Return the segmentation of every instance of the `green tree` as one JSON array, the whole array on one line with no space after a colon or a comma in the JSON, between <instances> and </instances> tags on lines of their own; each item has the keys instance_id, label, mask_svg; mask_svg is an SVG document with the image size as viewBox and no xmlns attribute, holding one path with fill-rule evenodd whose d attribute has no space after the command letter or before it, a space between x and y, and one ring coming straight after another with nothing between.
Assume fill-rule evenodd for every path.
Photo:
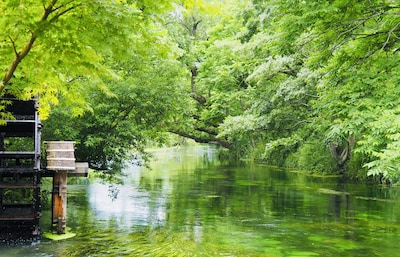
<instances>
[{"instance_id":1,"label":"green tree","mask_svg":"<svg viewBox=\"0 0 400 257\"><path fill-rule=\"evenodd\" d=\"M81 97L85 99L86 111L75 116L71 115L76 104L63 98L61 103L53 108L49 118L44 123L43 137L47 140L71 140L76 142L76 158L82 161L88 161L92 168L108 171L108 174L119 173L127 159L132 159L133 153L140 153L142 158L146 159L147 155L144 149L148 142L153 140L162 143L169 126L175 122L182 114L182 107L186 102L184 86L187 75L180 62L176 60L180 55L180 50L172 43L163 27L161 18L157 21L148 21L146 25L147 31L145 36L138 34L136 40L131 42L129 51L124 58L106 58L106 64L117 74L119 79L104 80L108 87L100 87L88 80L81 80L86 87L80 89Z\"/></svg>"},{"instance_id":2,"label":"green tree","mask_svg":"<svg viewBox=\"0 0 400 257\"><path fill-rule=\"evenodd\" d=\"M176 47L171 44L162 25L164 12L173 8L172 1L122 0L68 1L64 0L22 1L9 0L0 2L0 24L3 29L0 33L0 71L4 73L0 86L1 95L13 95L24 100L40 94L40 117L44 120L43 140L76 140L76 154L78 159L89 161L91 167L102 169L114 167L117 172L133 149L142 152L146 141L160 136L166 123L173 122L173 116L179 116L176 105L181 105L184 100L180 95L183 74L179 63L174 60L180 55Z\"/></svg>"},{"instance_id":3,"label":"green tree","mask_svg":"<svg viewBox=\"0 0 400 257\"><path fill-rule=\"evenodd\" d=\"M181 136L193 139L198 142L216 144L226 148L231 148L230 144L223 138L217 137L218 133L218 126L223 120L234 108L230 107L230 102L233 97L229 92L222 94L223 86L219 86L219 89L214 89L206 82L202 81L215 78L209 78L203 71L204 65L208 65L212 70L214 63L207 63L209 56L212 52L208 50L211 42L215 40L212 35L212 29L219 24L224 16L228 14L224 12L231 10L226 7L233 3L229 1L198 1L196 5L182 5L177 8L175 13L170 16L168 26L169 32L179 47L183 50L183 54L180 60L189 72L190 78L190 83L187 87L186 93L191 99L185 106L185 115L182 120L176 122L170 129L171 132ZM219 52L219 57L223 58L222 62L232 56L230 52ZM230 91L229 87L234 85L226 83L225 88ZM209 59L215 60L215 56ZM214 84L219 84L216 80Z\"/></svg>"},{"instance_id":4,"label":"green tree","mask_svg":"<svg viewBox=\"0 0 400 257\"><path fill-rule=\"evenodd\" d=\"M212 120L219 129L218 138L227 140L231 147L242 149L252 143L256 147L258 142L267 145L263 157L274 164L285 165L295 152L310 153L314 150L335 162L335 169L343 173L352 156L362 161L355 165L369 169L369 174L382 174L393 181L398 174L397 136L399 128L393 120L397 120L397 59L399 44L397 39L399 31L398 4L391 1L352 2L339 0L335 1L276 1L246 1L244 8L230 10L211 31L203 52L196 79L198 91L209 97L202 117ZM238 99L246 100L237 108Z\"/></svg>"},{"instance_id":5,"label":"green tree","mask_svg":"<svg viewBox=\"0 0 400 257\"><path fill-rule=\"evenodd\" d=\"M117 76L105 60L109 58L123 59L129 52L130 46L133 41L140 40L139 35L143 38L148 34L146 24L151 18L154 11L164 10L171 1L159 1L155 4L151 1L116 1L106 0L84 1L51 0L35 1L22 1L9 0L0 2L0 25L2 29L0 33L0 70L3 74L0 84L1 95L10 94L26 100L40 93L41 111L42 118L46 118L49 112L50 105L58 102L58 95L70 96L74 99L79 96L80 87L86 86L81 82L88 80L104 87L103 79Z\"/></svg>"},{"instance_id":6,"label":"green tree","mask_svg":"<svg viewBox=\"0 0 400 257\"><path fill-rule=\"evenodd\" d=\"M278 0L218 1L180 1L172 5L167 1L73 1L53 0L39 4L34 1L3 1L0 5L2 30L0 49L1 71L5 74L0 89L3 93L25 98L38 94L42 96L42 116L46 117L50 104L62 99L63 104L52 112L49 138L62 137L78 141L78 152L82 158L91 160L94 167L107 168L110 163L122 163L132 148L142 151L147 139L159 139L167 131L205 143L214 143L229 149L238 157L260 158L272 164L315 169L335 170L346 175L350 166L393 182L400 179L399 108L398 63L400 28L399 4L394 1L373 0L352 2L345 0L321 1ZM56 116L71 117L72 113L76 118L64 118L61 129L51 127L57 123ZM168 7L173 7L172 11L165 13Z\"/></svg>"},{"instance_id":7,"label":"green tree","mask_svg":"<svg viewBox=\"0 0 400 257\"><path fill-rule=\"evenodd\" d=\"M398 66L397 62L399 45L397 38L399 31L398 4L390 1L376 1L347 3L347 1L335 1L331 3L324 2L302 5L300 9L304 13L308 13L302 18L298 18L298 23L307 24L307 28L301 37L307 48L305 64L320 74L318 89L320 97L314 105L319 112L318 119L319 123L325 125L320 127L335 157L339 163L350 159L352 149L354 154L361 155L363 160L361 164L369 170L369 174L382 174L393 181L398 179L399 156L393 152L397 144L396 134L399 127L391 121L397 116L398 95Z\"/></svg>"},{"instance_id":8,"label":"green tree","mask_svg":"<svg viewBox=\"0 0 400 257\"><path fill-rule=\"evenodd\" d=\"M201 117L208 121L213 121L219 132L217 138L225 140L229 143L231 149L238 157L261 157L260 148L268 142L268 152L279 147L284 153L281 158L268 158L280 165L284 164L285 156L296 150L303 136L301 129L307 124L310 108L308 101L314 97L313 87L307 86L306 80L313 82L311 71L301 68L301 58L298 54L285 55L279 52L275 53L271 50L277 45L272 39L271 23L268 12L269 4L245 2L230 9L229 15L222 16L218 23L211 30L209 38L205 45L203 61L199 65L199 73L197 77L197 84L208 98ZM281 149L287 146L286 150Z\"/></svg>"},{"instance_id":9,"label":"green tree","mask_svg":"<svg viewBox=\"0 0 400 257\"><path fill-rule=\"evenodd\" d=\"M308 137L314 143L316 138L326 145L337 165L337 169L343 172L353 153L363 160L359 165L369 169L369 174L382 174L390 179L398 176L397 134L399 127L395 124L398 102L397 96L398 65L396 61L399 47L397 38L399 33L398 4L390 1L351 2L339 1L268 1L264 2L254 1L251 9L255 15L250 15L248 26L250 32L246 38L249 43L256 42L266 60L260 61L254 73L249 77L266 89L265 93L257 91L267 99L259 103L270 108L264 108L264 120L279 127L266 127L268 142L267 153L271 153L271 146L287 146L290 152L294 151L295 143L307 142ZM301 140L287 140L295 136ZM294 131L293 127L302 128ZM286 127L289 136L284 132Z\"/></svg>"}]
</instances>

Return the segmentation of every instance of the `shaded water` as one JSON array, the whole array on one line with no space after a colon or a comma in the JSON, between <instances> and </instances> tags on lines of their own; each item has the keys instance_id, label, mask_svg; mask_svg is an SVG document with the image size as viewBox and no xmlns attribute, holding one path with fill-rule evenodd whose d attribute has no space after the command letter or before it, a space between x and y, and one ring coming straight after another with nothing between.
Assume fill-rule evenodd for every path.
<instances>
[{"instance_id":1,"label":"shaded water","mask_svg":"<svg viewBox=\"0 0 400 257\"><path fill-rule=\"evenodd\" d=\"M124 185L111 186L86 179L70 180L68 188L68 225L78 236L64 241L42 240L39 244L26 246L0 246L0 256L138 256L400 256L400 193L399 188L340 183L334 178L316 178L259 165L237 166L226 166L216 160L213 147L193 147L191 148L170 149L154 152L158 160L153 162L151 171L132 166L127 171L128 176ZM42 229L49 227L49 212L44 212Z\"/></svg>"}]
</instances>

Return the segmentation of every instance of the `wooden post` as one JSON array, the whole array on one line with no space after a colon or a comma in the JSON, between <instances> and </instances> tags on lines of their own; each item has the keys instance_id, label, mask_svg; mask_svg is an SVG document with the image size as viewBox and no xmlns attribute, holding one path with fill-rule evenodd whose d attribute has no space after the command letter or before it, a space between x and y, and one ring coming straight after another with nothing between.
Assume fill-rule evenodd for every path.
<instances>
[{"instance_id":1,"label":"wooden post","mask_svg":"<svg viewBox=\"0 0 400 257\"><path fill-rule=\"evenodd\" d=\"M52 229L54 233L61 234L66 234L67 212L67 181L68 173L72 176L87 176L88 172L88 163L75 163L74 150L74 142L68 141L50 141L45 143L48 145L46 150L47 156L47 169L54 171L53 176L52 205Z\"/></svg>"},{"instance_id":2,"label":"wooden post","mask_svg":"<svg viewBox=\"0 0 400 257\"><path fill-rule=\"evenodd\" d=\"M52 205L52 226L53 232L60 234L66 234L67 198L67 175L68 171L75 170L74 142L68 141L50 141L45 143L48 145L46 150L47 156L47 169L54 171L53 182Z\"/></svg>"},{"instance_id":3,"label":"wooden post","mask_svg":"<svg viewBox=\"0 0 400 257\"><path fill-rule=\"evenodd\" d=\"M61 234L65 234L66 230L67 203L67 171L61 170L55 172L53 180L52 211L52 223L54 232Z\"/></svg>"}]
</instances>

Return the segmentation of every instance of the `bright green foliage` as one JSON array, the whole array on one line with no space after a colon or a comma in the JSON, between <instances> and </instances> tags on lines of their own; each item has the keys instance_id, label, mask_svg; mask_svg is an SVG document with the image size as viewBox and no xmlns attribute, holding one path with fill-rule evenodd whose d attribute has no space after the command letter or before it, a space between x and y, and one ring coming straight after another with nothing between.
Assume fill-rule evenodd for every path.
<instances>
[{"instance_id":1,"label":"bright green foliage","mask_svg":"<svg viewBox=\"0 0 400 257\"><path fill-rule=\"evenodd\" d=\"M199 91L210 96L201 112L203 121L219 122L219 138L227 140L233 149L256 147L263 141L266 146L264 157L270 163L284 165L290 157L290 163L307 163L301 153L309 153L313 148L319 156L332 156L324 162L330 167L333 159L339 171L344 172L347 163L354 156L363 161L358 168L367 168L372 175L382 174L390 180L395 181L399 173L398 122L399 90L398 57L400 29L399 6L395 1L290 1L272 0L246 2L244 8L234 9L227 15L222 16L218 24L211 28L207 42L203 43L202 55L196 80ZM310 165L321 166L310 159Z\"/></svg>"},{"instance_id":2,"label":"bright green foliage","mask_svg":"<svg viewBox=\"0 0 400 257\"><path fill-rule=\"evenodd\" d=\"M364 165L371 169L370 174L382 173L386 175L397 173L398 165L395 161L400 156L396 153L397 138L392 135L397 133L399 127L395 124L398 102L398 77L397 50L400 46L397 39L398 27L399 22L397 6L389 2L375 1L348 3L347 1L321 2L311 1L301 5L293 5L289 13L281 16L281 26L294 28L289 24L295 24L296 30L287 34L282 33L283 37L278 40L285 44L279 51L287 51L288 47L286 43L292 44L295 48L295 53L300 56L302 65L319 74L315 86L315 93L318 97L316 101L312 101L312 110L317 111L312 118L315 126L311 127L318 132L325 134L325 142L331 146L344 148L343 144L351 144L349 137L355 136L356 141L360 140L356 146L356 152L360 153L372 161ZM284 4L279 3L279 9L284 10ZM391 117L386 113L392 113Z\"/></svg>"},{"instance_id":3,"label":"bright green foliage","mask_svg":"<svg viewBox=\"0 0 400 257\"><path fill-rule=\"evenodd\" d=\"M231 72L226 64L226 70L215 70L216 74L210 75L203 73L203 66L208 65L209 69L214 69L216 59L220 58L219 63L223 65L227 61L234 56L230 51L230 45L239 43L234 41L224 42L226 41L217 42L213 46L218 53L218 57L214 56L208 57L207 54L214 54L215 52L207 52L207 48L210 47L210 29L214 26L218 26L221 18L225 1L192 1L187 5L183 5L176 9L175 13L169 17L170 22L168 28L170 34L174 39L177 45L183 50L183 54L180 60L190 74L190 84L187 85L187 95L191 98L184 107L184 111L185 115L182 120L177 120L174 125L170 127L170 131L178 135L190 138L202 143L214 143L228 148L231 146L222 138L217 138L219 125L230 112L238 113L237 110L239 102L235 100L233 105L229 102L242 96L234 95L236 84L236 79L229 80Z\"/></svg>"},{"instance_id":4,"label":"bright green foliage","mask_svg":"<svg viewBox=\"0 0 400 257\"><path fill-rule=\"evenodd\" d=\"M57 97L61 94L72 99L80 96L79 92L87 80L94 84L102 85L104 78L111 78L117 76L105 60L111 58L122 59L129 55L131 43L140 41L147 36L148 32L146 25L150 16L154 10L159 11L166 7L169 1L159 1L155 3L148 1L116 1L106 0L84 1L51 0L41 1L20 1L8 0L0 3L0 57L0 73L2 80L0 84L0 90L2 94L12 94L22 98L29 98L37 94L41 95L41 118L46 118L49 111L49 105L58 102Z\"/></svg>"},{"instance_id":5,"label":"bright green foliage","mask_svg":"<svg viewBox=\"0 0 400 257\"><path fill-rule=\"evenodd\" d=\"M114 161L120 164L133 147L141 151L148 139L159 139L159 132L171 132L204 143L214 143L231 150L232 155L260 159L275 165L299 166L305 169L332 170L349 173L348 164L356 171L364 169L361 174L379 175L392 182L400 179L399 112L399 93L400 5L395 1L353 1L335 0L331 1L267 0L226 1L200 0L178 1L173 4L169 1L72 1L53 0L54 4L44 1L40 4L35 1L7 1L0 3L0 24L4 28L0 33L0 71L4 73L3 92L26 98L38 93L42 96L41 116L46 117L50 105L62 98L62 105L51 114L51 138L64 138L78 141L79 155L93 161L93 166L105 168ZM62 115L64 128L56 121L56 115ZM13 59L17 65L13 72ZM171 12L162 12L172 7Z\"/></svg>"},{"instance_id":6,"label":"bright green foliage","mask_svg":"<svg viewBox=\"0 0 400 257\"><path fill-rule=\"evenodd\" d=\"M394 135L398 132L397 118L397 111L399 103L398 97L399 89L398 84L399 76L398 72L397 51L400 46L397 39L399 19L398 7L394 3L377 1L371 1L367 6L364 2L338 6L342 14L326 23L330 28L327 34L331 33L334 37L321 37L328 46L331 54L320 71L324 75L321 79L319 90L323 92L320 102L315 106L328 109L326 113L332 117L333 122L327 135L332 134L332 130L339 126L339 135L343 136L354 135L358 141L355 151L371 161L364 164L369 170L369 174L377 175L382 174L390 180L397 180L399 166L397 161L400 156L395 151L398 139ZM328 58L322 54L319 54L323 58ZM314 53L313 61L317 60ZM326 25L320 29L327 29Z\"/></svg>"},{"instance_id":7,"label":"bright green foliage","mask_svg":"<svg viewBox=\"0 0 400 257\"><path fill-rule=\"evenodd\" d=\"M47 140L71 140L76 142L76 157L80 160L89 161L91 167L102 169L117 168L113 171L119 171L122 165L132 151L142 152L147 141L159 137L181 112L176 106L183 106L186 98L182 96L182 85L185 81L185 75L176 59L182 54L171 41L162 25L164 12L173 7L172 1L124 0L69 1L63 0L21 1L9 0L0 2L0 24L2 28L0 35L0 66L1 77L0 90L2 95L11 94L24 99L40 94L40 116L45 121L42 139Z\"/></svg>"},{"instance_id":8,"label":"bright green foliage","mask_svg":"<svg viewBox=\"0 0 400 257\"><path fill-rule=\"evenodd\" d=\"M89 162L91 167L112 172L119 172L126 159L132 159L133 153L141 153L143 160L147 158L144 148L149 140L162 141L169 124L174 123L181 115L180 107L185 105L185 97L183 87L186 75L180 64L176 59L179 55L178 49L172 45L168 45L168 37L161 28L149 23L146 27L152 31L147 32L146 37L131 44L132 50L127 58L121 59L108 59L108 63L119 76L120 80L107 80L107 88L100 88L85 80L87 87L82 93L87 102L88 110L79 116L71 117L71 109L74 105L65 101L53 108L50 117L45 123L43 137L47 140L72 140L76 142L76 153L77 159Z\"/></svg>"}]
</instances>

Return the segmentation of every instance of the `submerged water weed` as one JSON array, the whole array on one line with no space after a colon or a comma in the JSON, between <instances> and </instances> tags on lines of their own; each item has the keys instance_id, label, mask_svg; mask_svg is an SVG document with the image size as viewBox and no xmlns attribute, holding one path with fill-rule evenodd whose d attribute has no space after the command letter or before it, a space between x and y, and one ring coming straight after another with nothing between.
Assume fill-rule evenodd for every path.
<instances>
[{"instance_id":1,"label":"submerged water weed","mask_svg":"<svg viewBox=\"0 0 400 257\"><path fill-rule=\"evenodd\" d=\"M268 251L263 253L256 250L250 250L233 242L229 244L219 242L218 239L211 234L207 234L201 242L197 241L187 232L176 233L163 229L155 229L136 233L132 233L126 238L122 240L112 236L95 239L96 243L91 243L84 247L78 248L74 245L64 250L60 256L74 257L89 256L95 257L100 256L114 257L118 256L147 257L177 257L200 256L208 257L221 256L237 256L268 257L279 256L279 252L275 251Z\"/></svg>"},{"instance_id":2,"label":"submerged water weed","mask_svg":"<svg viewBox=\"0 0 400 257\"><path fill-rule=\"evenodd\" d=\"M77 236L71 239L56 242L48 241L15 255L15 250L2 249L1 256L27 256L80 257L131 257L175 256L212 257L216 256L233 257L291 257L340 256L344 257L363 256L392 256L399 248L400 215L399 194L396 188L383 189L364 185L338 182L333 179L317 178L256 165L248 166L224 166L207 168L191 154L189 159L168 154L158 157L168 161L152 163L152 172L136 167L131 169L125 184L119 185L120 193L114 201L108 196L108 185L100 184L95 178L87 185L68 185L69 225ZM46 216L45 221L50 221L50 214Z\"/></svg>"}]
</instances>

